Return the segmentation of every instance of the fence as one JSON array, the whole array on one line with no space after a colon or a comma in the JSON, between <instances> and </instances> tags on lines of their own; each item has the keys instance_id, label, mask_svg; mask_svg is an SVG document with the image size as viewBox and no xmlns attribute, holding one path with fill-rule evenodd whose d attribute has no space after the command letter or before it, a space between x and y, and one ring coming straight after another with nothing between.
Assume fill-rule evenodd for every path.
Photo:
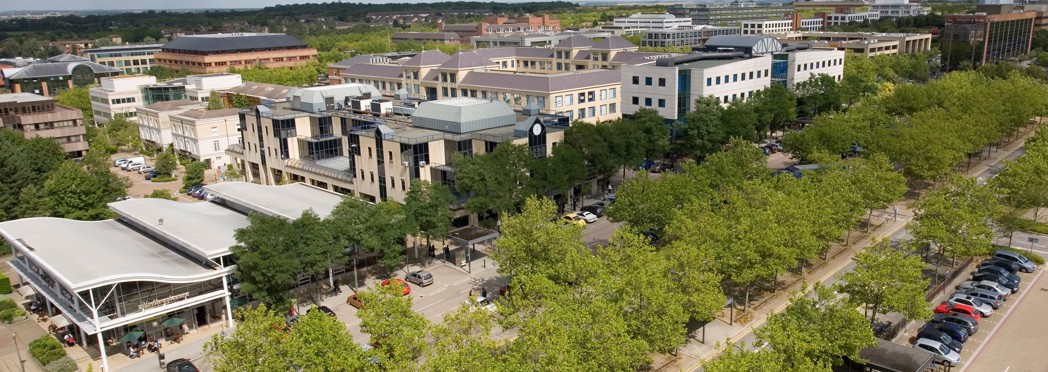
<instances>
[{"instance_id":1,"label":"fence","mask_svg":"<svg viewBox=\"0 0 1048 372\"><path fill-rule=\"evenodd\" d=\"M926 301L930 301L944 291L950 283L954 281L959 275L966 273L969 266L973 262L974 258L970 257L958 266L948 273L946 277L939 283L935 286L929 289L926 294Z\"/></svg>"}]
</instances>

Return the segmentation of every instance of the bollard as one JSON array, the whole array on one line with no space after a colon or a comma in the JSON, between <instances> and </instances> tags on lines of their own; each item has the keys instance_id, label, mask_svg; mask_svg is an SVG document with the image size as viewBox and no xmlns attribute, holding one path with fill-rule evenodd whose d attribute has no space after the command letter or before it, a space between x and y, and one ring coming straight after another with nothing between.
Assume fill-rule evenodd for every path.
<instances>
[{"instance_id":1,"label":"bollard","mask_svg":"<svg viewBox=\"0 0 1048 372\"><path fill-rule=\"evenodd\" d=\"M162 353L158 352L158 359L159 367L162 369L164 367L164 363L165 355Z\"/></svg>"},{"instance_id":2,"label":"bollard","mask_svg":"<svg viewBox=\"0 0 1048 372\"><path fill-rule=\"evenodd\" d=\"M484 259L482 264L482 268L486 268L486 259Z\"/></svg>"}]
</instances>

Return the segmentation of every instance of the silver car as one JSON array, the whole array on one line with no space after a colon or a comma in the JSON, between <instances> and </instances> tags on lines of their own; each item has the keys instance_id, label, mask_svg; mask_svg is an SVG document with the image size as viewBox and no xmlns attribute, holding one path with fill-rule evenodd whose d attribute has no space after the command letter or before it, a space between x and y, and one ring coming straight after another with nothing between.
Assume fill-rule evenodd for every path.
<instances>
[{"instance_id":1,"label":"silver car","mask_svg":"<svg viewBox=\"0 0 1048 372\"><path fill-rule=\"evenodd\" d=\"M993 309L991 305L984 302L978 298L963 294L956 294L946 301L949 304L958 304L970 306L980 312L982 317L988 317L993 314Z\"/></svg>"},{"instance_id":2,"label":"silver car","mask_svg":"<svg viewBox=\"0 0 1048 372\"><path fill-rule=\"evenodd\" d=\"M976 289L982 289L996 292L1002 295L1006 299L1012 292L1011 290L998 283L992 281L986 280L981 281L966 281L961 283L957 288L962 290L975 288Z\"/></svg>"},{"instance_id":3,"label":"silver car","mask_svg":"<svg viewBox=\"0 0 1048 372\"><path fill-rule=\"evenodd\" d=\"M434 281L433 275L427 271L416 271L411 273L407 274L405 280L420 286L427 286L433 283Z\"/></svg>"},{"instance_id":4,"label":"silver car","mask_svg":"<svg viewBox=\"0 0 1048 372\"><path fill-rule=\"evenodd\" d=\"M955 296L958 295L970 296L979 299L985 303L996 309L1000 307L1004 298L1000 294L995 291L990 291L979 289L966 289L955 292Z\"/></svg>"},{"instance_id":5,"label":"silver car","mask_svg":"<svg viewBox=\"0 0 1048 372\"><path fill-rule=\"evenodd\" d=\"M924 350L933 354L935 361L950 367L957 366L960 362L960 354L940 342L924 338L919 338L914 344L912 348Z\"/></svg>"}]
</instances>

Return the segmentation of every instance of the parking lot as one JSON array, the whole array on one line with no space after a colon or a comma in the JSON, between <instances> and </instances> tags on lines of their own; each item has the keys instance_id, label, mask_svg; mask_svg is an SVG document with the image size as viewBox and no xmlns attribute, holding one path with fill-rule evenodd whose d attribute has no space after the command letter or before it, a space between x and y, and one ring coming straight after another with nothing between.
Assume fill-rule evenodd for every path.
<instances>
[{"instance_id":1,"label":"parking lot","mask_svg":"<svg viewBox=\"0 0 1048 372\"><path fill-rule=\"evenodd\" d=\"M980 322L980 331L965 344L965 348L961 354L963 363L960 370L976 372L987 371L1045 371L1048 364L1048 353L1045 352L1044 339L1048 331L1048 325L1043 316L1044 309L1048 308L1048 276L1043 276L1043 267L1031 274L1019 274L1022 280L1019 292L1015 293L993 316Z\"/></svg>"}]
</instances>

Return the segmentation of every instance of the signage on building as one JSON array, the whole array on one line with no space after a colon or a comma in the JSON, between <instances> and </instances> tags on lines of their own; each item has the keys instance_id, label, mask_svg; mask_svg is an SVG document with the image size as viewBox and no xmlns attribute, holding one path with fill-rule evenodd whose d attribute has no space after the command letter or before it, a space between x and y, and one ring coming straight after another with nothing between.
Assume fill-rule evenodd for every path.
<instances>
[{"instance_id":1,"label":"signage on building","mask_svg":"<svg viewBox=\"0 0 1048 372\"><path fill-rule=\"evenodd\" d=\"M142 303L138 305L139 310L144 310L148 308L158 307L170 304L171 303L187 299L189 296L189 291L184 293L178 294L164 298L158 299L151 301Z\"/></svg>"}]
</instances>

